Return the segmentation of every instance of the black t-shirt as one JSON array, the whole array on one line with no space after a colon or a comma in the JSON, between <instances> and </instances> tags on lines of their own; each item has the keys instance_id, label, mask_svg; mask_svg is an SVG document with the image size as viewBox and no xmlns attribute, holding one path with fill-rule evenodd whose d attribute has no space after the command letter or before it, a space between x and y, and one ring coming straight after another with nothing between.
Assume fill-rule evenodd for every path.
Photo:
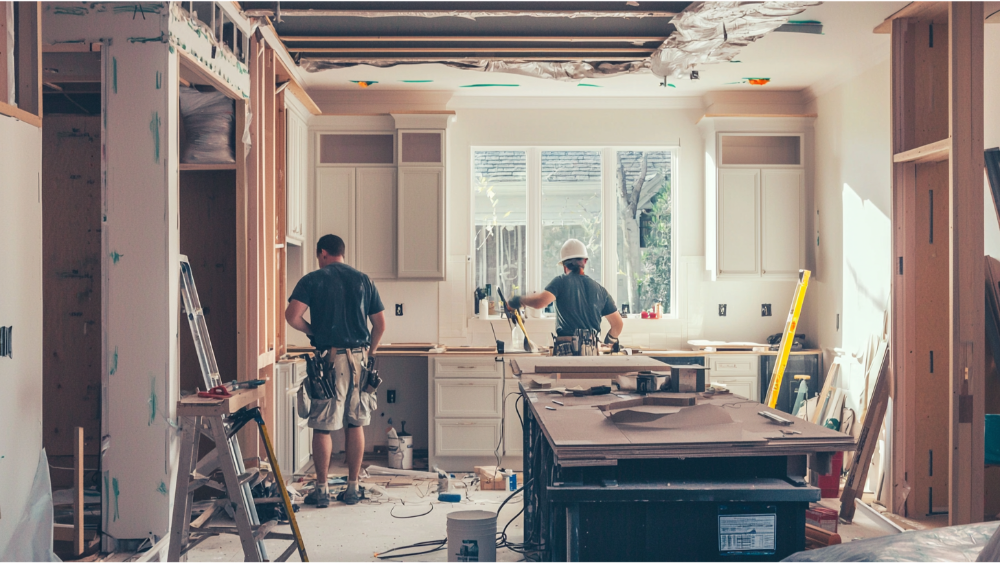
<instances>
[{"instance_id":1,"label":"black t-shirt","mask_svg":"<svg viewBox=\"0 0 1000 563\"><path fill-rule=\"evenodd\" d=\"M557 315L556 330L558 336L574 336L576 329L591 329L598 332L600 331L602 317L614 313L617 309L614 301L603 286L585 274L568 273L558 276L551 281L545 289L556 297L555 306Z\"/></svg>"},{"instance_id":2,"label":"black t-shirt","mask_svg":"<svg viewBox=\"0 0 1000 563\"><path fill-rule=\"evenodd\" d=\"M351 348L369 346L371 337L368 325L368 317L384 310L378 291L367 275L343 263L334 263L310 273L299 280L289 299L299 301L309 306L312 331L311 342L318 350L332 347Z\"/></svg>"}]
</instances>

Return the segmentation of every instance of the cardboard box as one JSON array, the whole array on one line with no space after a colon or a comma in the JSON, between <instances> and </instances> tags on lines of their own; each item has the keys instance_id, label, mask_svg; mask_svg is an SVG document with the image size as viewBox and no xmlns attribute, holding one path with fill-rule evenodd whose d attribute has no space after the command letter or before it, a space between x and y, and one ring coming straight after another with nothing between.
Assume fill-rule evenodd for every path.
<instances>
[{"instance_id":1,"label":"cardboard box","mask_svg":"<svg viewBox=\"0 0 1000 563\"><path fill-rule=\"evenodd\" d=\"M473 469L480 480L480 490L486 490L513 491L522 485L522 473L516 472L508 479L506 475L502 474L496 466L477 466Z\"/></svg>"},{"instance_id":2,"label":"cardboard box","mask_svg":"<svg viewBox=\"0 0 1000 563\"><path fill-rule=\"evenodd\" d=\"M837 511L817 505L813 505L805 512L806 522L807 523L832 533L837 533L838 521L838 515Z\"/></svg>"}]
</instances>

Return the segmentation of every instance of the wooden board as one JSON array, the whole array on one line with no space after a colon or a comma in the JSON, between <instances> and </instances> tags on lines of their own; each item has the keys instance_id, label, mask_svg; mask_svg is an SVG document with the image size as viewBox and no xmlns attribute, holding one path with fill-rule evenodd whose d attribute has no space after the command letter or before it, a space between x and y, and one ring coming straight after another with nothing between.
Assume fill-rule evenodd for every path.
<instances>
[{"instance_id":1,"label":"wooden board","mask_svg":"<svg viewBox=\"0 0 1000 563\"><path fill-rule=\"evenodd\" d=\"M631 356L602 356L582 357L568 356L562 357L540 356L512 359L511 364L515 374L528 373L595 373L610 374L634 372L646 369L664 369L666 365L651 357Z\"/></svg>"},{"instance_id":2,"label":"wooden board","mask_svg":"<svg viewBox=\"0 0 1000 563\"><path fill-rule=\"evenodd\" d=\"M864 420L862 429L841 498L840 518L848 522L852 521L856 508L854 500L862 497L871 460L878 443L878 437L882 427L889 400L888 347L884 344L879 347L873 360L870 374L877 369L876 382L869 407Z\"/></svg>"},{"instance_id":3,"label":"wooden board","mask_svg":"<svg viewBox=\"0 0 1000 563\"><path fill-rule=\"evenodd\" d=\"M72 456L74 452L74 427L84 427L85 454L98 456L101 438L101 355L102 351L101 274L101 124L99 116L67 115L47 116L43 136L42 159L42 223L44 312L43 323L43 443L49 456Z\"/></svg>"}]
</instances>

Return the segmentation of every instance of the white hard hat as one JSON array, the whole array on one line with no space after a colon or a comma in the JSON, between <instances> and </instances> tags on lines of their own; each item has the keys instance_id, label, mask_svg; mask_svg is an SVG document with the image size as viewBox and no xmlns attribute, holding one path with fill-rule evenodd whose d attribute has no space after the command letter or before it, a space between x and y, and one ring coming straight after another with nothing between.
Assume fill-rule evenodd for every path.
<instances>
[{"instance_id":1,"label":"white hard hat","mask_svg":"<svg viewBox=\"0 0 1000 563\"><path fill-rule=\"evenodd\" d=\"M586 247L580 240L574 239L568 239L562 246L560 252L560 263L570 259L579 258L589 259Z\"/></svg>"}]
</instances>

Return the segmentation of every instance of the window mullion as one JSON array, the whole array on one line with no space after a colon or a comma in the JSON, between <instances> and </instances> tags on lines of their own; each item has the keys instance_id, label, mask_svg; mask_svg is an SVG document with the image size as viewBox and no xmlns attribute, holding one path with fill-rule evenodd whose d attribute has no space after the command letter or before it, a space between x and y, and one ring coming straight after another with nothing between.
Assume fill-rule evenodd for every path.
<instances>
[{"instance_id":1,"label":"window mullion","mask_svg":"<svg viewBox=\"0 0 1000 563\"><path fill-rule=\"evenodd\" d=\"M616 209L615 161L613 148L603 148L602 155L602 242L604 251L603 272L603 284L617 305L617 272L618 268L617 245L617 233L618 225Z\"/></svg>"},{"instance_id":2,"label":"window mullion","mask_svg":"<svg viewBox=\"0 0 1000 563\"><path fill-rule=\"evenodd\" d=\"M541 291L544 286L541 278L542 266L542 229L541 206L541 178L540 151L536 148L530 148L526 150L527 164L527 206L527 257L528 287L525 293Z\"/></svg>"}]
</instances>

